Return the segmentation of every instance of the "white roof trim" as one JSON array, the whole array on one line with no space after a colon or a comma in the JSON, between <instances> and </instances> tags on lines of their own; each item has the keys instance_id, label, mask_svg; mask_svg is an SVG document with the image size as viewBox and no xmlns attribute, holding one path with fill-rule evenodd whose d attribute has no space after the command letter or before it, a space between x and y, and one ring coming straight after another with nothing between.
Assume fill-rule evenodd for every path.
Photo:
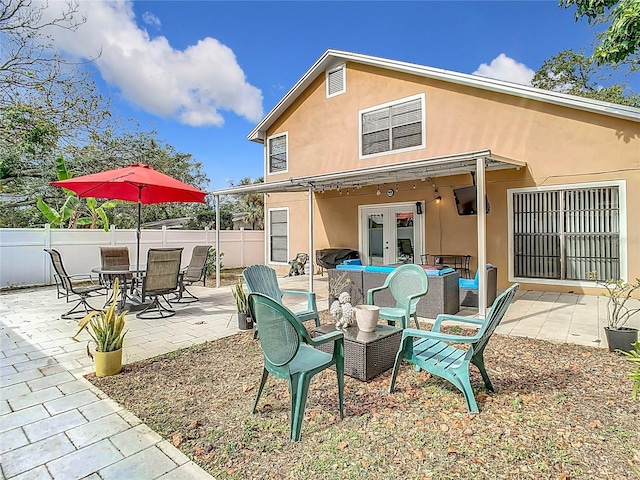
<instances>
[{"instance_id":1,"label":"white roof trim","mask_svg":"<svg viewBox=\"0 0 640 480\"><path fill-rule=\"evenodd\" d=\"M319 75L340 63L349 62L359 63L462 85L549 103L609 116L640 122L640 109L632 107L531 87L475 75L467 74L377 57L336 50L327 50L323 55L303 76L249 134L247 138L252 141L264 142L264 133L268 128Z\"/></svg>"},{"instance_id":2,"label":"white roof trim","mask_svg":"<svg viewBox=\"0 0 640 480\"><path fill-rule=\"evenodd\" d=\"M476 171L476 160L481 157L486 159L486 171L525 167L527 163L492 154L489 149L480 150L400 163L382 165L324 174L293 178L272 182L238 186L209 192L213 195L307 191L311 188L315 191L368 186L402 182L431 177L455 175Z\"/></svg>"}]
</instances>

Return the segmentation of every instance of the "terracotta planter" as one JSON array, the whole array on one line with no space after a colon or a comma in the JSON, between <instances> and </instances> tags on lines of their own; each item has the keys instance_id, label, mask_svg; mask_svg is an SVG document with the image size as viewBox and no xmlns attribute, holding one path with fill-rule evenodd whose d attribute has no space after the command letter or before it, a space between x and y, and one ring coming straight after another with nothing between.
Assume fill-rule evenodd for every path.
<instances>
[{"instance_id":1,"label":"terracotta planter","mask_svg":"<svg viewBox=\"0 0 640 480\"><path fill-rule=\"evenodd\" d=\"M605 333L607 340L609 351L614 352L620 350L628 352L634 349L633 345L638 339L638 329L626 327L623 327L619 329L612 329L608 327L604 327Z\"/></svg>"},{"instance_id":2,"label":"terracotta planter","mask_svg":"<svg viewBox=\"0 0 640 480\"><path fill-rule=\"evenodd\" d=\"M94 359L96 376L101 377L114 375L120 372L122 368L122 347L118 350L110 352L94 352Z\"/></svg>"},{"instance_id":3,"label":"terracotta planter","mask_svg":"<svg viewBox=\"0 0 640 480\"><path fill-rule=\"evenodd\" d=\"M371 332L375 331L376 326L378 322L379 316L379 311L380 307L372 305L359 305L355 307L355 313L357 325L359 330L363 332Z\"/></svg>"}]
</instances>

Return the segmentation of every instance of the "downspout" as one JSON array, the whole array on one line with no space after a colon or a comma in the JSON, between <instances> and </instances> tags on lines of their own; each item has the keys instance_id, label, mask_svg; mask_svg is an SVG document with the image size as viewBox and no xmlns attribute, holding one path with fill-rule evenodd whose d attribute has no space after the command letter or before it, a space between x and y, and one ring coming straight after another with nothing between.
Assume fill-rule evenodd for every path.
<instances>
[{"instance_id":1,"label":"downspout","mask_svg":"<svg viewBox=\"0 0 640 480\"><path fill-rule=\"evenodd\" d=\"M314 292L313 277L314 273L313 250L314 246L313 235L314 232L313 227L313 186L310 186L308 192L309 190L309 200L308 204L309 210L309 292Z\"/></svg>"},{"instance_id":2,"label":"downspout","mask_svg":"<svg viewBox=\"0 0 640 480\"><path fill-rule=\"evenodd\" d=\"M487 297L486 293L487 289L486 254L486 196L485 157L476 158L477 194L476 205L478 206L477 221L478 257L479 280L478 297L478 312L479 318L485 318L487 309Z\"/></svg>"},{"instance_id":3,"label":"downspout","mask_svg":"<svg viewBox=\"0 0 640 480\"><path fill-rule=\"evenodd\" d=\"M216 232L215 237L216 259L216 288L220 287L220 232L220 195L215 195L216 211Z\"/></svg>"}]
</instances>

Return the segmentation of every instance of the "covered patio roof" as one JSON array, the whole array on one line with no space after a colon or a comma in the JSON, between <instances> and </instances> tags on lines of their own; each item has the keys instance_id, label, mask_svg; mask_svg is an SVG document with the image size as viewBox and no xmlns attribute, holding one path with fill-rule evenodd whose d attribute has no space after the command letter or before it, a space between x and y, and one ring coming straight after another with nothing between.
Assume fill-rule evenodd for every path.
<instances>
[{"instance_id":1,"label":"covered patio roof","mask_svg":"<svg viewBox=\"0 0 640 480\"><path fill-rule=\"evenodd\" d=\"M526 168L526 163L494 154L488 149L474 151L393 164L388 164L330 173L256 184L238 186L209 192L216 196L216 217L220 219L219 204L219 195L231 194L294 192L309 192L308 200L309 232L309 252L312 263L314 250L313 233L313 197L312 192L330 190L341 188L354 188L392 183L475 172L477 176L477 204L482 205L486 190L485 171ZM481 208L477 216L478 250L478 265L486 265L486 212ZM479 279L479 315L484 318L486 311L486 277L481 275ZM217 286L219 286L220 270L219 260L216 258L216 268ZM309 275L309 291L313 293L313 275ZM216 250L219 250L219 230L216 229Z\"/></svg>"},{"instance_id":2,"label":"covered patio roof","mask_svg":"<svg viewBox=\"0 0 640 480\"><path fill-rule=\"evenodd\" d=\"M293 192L330 190L340 188L355 188L372 185L393 183L427 178L462 174L476 171L478 158L485 158L485 171L525 167L527 163L494 154L488 149L475 151L436 157L394 164L389 164L303 177L292 177L285 180L256 184L238 186L211 191L212 195L259 193Z\"/></svg>"}]
</instances>

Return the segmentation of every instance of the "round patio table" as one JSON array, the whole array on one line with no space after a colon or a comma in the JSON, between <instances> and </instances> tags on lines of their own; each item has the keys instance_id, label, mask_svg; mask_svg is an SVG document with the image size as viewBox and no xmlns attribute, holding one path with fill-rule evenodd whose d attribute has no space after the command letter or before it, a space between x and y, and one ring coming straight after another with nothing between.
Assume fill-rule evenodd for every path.
<instances>
[{"instance_id":1,"label":"round patio table","mask_svg":"<svg viewBox=\"0 0 640 480\"><path fill-rule=\"evenodd\" d=\"M130 311L137 310L145 306L140 296L136 294L134 289L135 285L135 279L141 276L146 270L146 265L139 268L132 266L113 266L108 268L98 267L92 268L91 272L98 274L102 277L108 275L117 276L119 280L119 290L118 313L126 310Z\"/></svg>"}]
</instances>

